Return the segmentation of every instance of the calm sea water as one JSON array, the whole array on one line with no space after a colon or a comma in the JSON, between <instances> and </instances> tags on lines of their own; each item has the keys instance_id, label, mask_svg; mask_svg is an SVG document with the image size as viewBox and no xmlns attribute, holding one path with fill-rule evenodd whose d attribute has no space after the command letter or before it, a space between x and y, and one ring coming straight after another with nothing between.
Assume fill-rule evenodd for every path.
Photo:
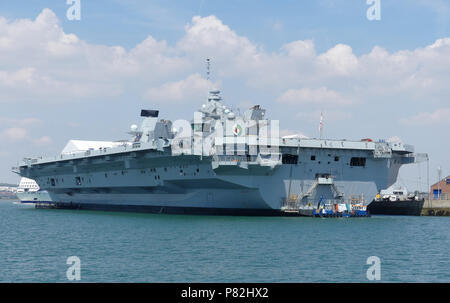
<instances>
[{"instance_id":1,"label":"calm sea water","mask_svg":"<svg viewBox=\"0 0 450 303\"><path fill-rule=\"evenodd\" d=\"M209 216L159 215L63 210L44 210L15 204L11 201L1 201L0 206L0 282L66 282L67 260L68 256L78 256L81 261L81 282L367 282L366 273L369 266L365 264L369 255L381 258L381 282L450 282L450 218L440 217L412 217L376 216L369 218L316 219L312 218L221 217Z\"/></svg>"}]
</instances>

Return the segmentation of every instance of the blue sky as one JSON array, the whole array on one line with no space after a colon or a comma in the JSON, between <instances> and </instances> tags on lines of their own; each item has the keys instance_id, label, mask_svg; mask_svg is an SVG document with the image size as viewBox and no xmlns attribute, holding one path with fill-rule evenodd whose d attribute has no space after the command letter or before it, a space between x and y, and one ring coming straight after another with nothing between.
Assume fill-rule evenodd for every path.
<instances>
[{"instance_id":1,"label":"blue sky","mask_svg":"<svg viewBox=\"0 0 450 303\"><path fill-rule=\"evenodd\" d=\"M75 33L88 42L110 45L118 44L129 48L133 47L150 34L158 39L174 43L183 35L185 25L196 15L207 16L213 14L240 34L263 46L269 51L278 49L282 44L299 39L314 39L318 50L325 50L339 43L351 44L356 54L368 52L376 45L381 45L390 51L414 48L430 44L437 39L448 35L449 27L449 13L450 2L445 0L381 0L382 18L381 22L369 22L366 18L366 11L369 7L364 0L320 0L316 1L302 0L269 1L247 0L212 1L208 0L182 1L104 0L81 0L82 8L82 22L69 21L65 17L68 6L65 0L5 0L0 3L0 14L8 19L25 18L34 19L45 8L51 8L61 20L65 31Z\"/></svg>"},{"instance_id":2,"label":"blue sky","mask_svg":"<svg viewBox=\"0 0 450 303\"><path fill-rule=\"evenodd\" d=\"M436 177L436 167L441 164L445 175L450 174L448 133L450 109L448 81L450 77L450 0L381 0L381 21L370 21L365 17L368 6L364 0L272 1L195 1L81 0L81 21L70 21L65 17L68 6L65 0L4 0L0 4L0 52L0 136L5 145L0 152L0 181L17 181L9 168L24 156L58 153L69 139L115 140L124 138L130 124L138 122L139 108L158 107L162 115L171 119L191 118L192 112L202 104L202 89L207 86L204 69L204 59L208 56L213 58L213 82L223 90L225 99L231 106L244 107L259 102L270 112L270 118L282 120L281 129L287 133L299 132L311 137L316 136L320 110L325 112L326 137L356 139L371 137L375 139L397 137L416 146L418 152L430 152L432 182ZM416 183L420 171L422 183L425 169L416 166L402 170L401 179L409 184ZM315 100L307 100L308 96L317 96Z\"/></svg>"}]
</instances>

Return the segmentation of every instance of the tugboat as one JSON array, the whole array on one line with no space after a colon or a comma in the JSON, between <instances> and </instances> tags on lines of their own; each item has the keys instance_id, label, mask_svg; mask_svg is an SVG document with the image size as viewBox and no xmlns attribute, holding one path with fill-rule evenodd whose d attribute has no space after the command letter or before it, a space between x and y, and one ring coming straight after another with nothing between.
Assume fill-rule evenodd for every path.
<instances>
[{"instance_id":1,"label":"tugboat","mask_svg":"<svg viewBox=\"0 0 450 303\"><path fill-rule=\"evenodd\" d=\"M423 207L424 199L419 198L418 194L408 194L407 189L395 189L391 191L381 191L376 197L368 206L367 208L370 214L377 215L395 215L416 216L420 216Z\"/></svg>"}]
</instances>

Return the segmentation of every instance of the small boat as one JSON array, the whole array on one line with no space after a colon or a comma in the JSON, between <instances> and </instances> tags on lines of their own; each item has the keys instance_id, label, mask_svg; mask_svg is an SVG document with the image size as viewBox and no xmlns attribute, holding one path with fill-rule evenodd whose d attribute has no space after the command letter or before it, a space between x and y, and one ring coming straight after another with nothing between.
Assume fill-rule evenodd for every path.
<instances>
[{"instance_id":1,"label":"small boat","mask_svg":"<svg viewBox=\"0 0 450 303\"><path fill-rule=\"evenodd\" d=\"M367 210L367 206L361 203L326 203L325 199L322 196L319 201L316 209L313 209L312 214L313 217L366 217L370 215Z\"/></svg>"},{"instance_id":2,"label":"small boat","mask_svg":"<svg viewBox=\"0 0 450 303\"><path fill-rule=\"evenodd\" d=\"M389 191L381 191L376 197L368 206L368 210L370 214L377 215L399 215L416 216L420 216L421 214L424 202L424 199L419 198L419 196L414 194L408 194L407 189L397 189Z\"/></svg>"},{"instance_id":3,"label":"small boat","mask_svg":"<svg viewBox=\"0 0 450 303\"><path fill-rule=\"evenodd\" d=\"M21 204L25 204L32 203L32 204L46 202L50 202L51 199L47 191L41 190L37 183L33 179L25 178L27 177L22 177L19 184L16 194L17 198L19 199Z\"/></svg>"}]
</instances>

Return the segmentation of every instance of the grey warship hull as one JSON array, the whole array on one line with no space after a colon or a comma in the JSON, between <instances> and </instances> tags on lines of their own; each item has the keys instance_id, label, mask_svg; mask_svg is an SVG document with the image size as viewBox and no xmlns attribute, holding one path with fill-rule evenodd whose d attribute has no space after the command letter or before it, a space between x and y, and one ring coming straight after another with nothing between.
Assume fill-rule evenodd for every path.
<instances>
[{"instance_id":1,"label":"grey warship hull","mask_svg":"<svg viewBox=\"0 0 450 303\"><path fill-rule=\"evenodd\" d=\"M157 111L143 111L145 118L140 130L133 130L134 140L105 147L87 148L49 158L26 159L13 170L21 175L35 180L43 190L47 190L54 207L105 210L168 213L243 215L278 215L297 210L303 205L315 205L320 198L330 203L339 202L368 204L364 201L372 201L378 192L395 183L401 165L415 162L416 156L411 146L383 142L288 138L275 138L268 143L260 137L260 126L256 127L254 135L242 125L256 118L257 124L262 121L263 111L256 106L237 123L234 116L224 111L219 99L213 96L207 106L203 106L200 122L191 122L193 133L181 136L171 133L173 123L163 120L157 121ZM232 120L235 134L216 136L219 126ZM275 145L277 151L271 151ZM210 125L217 123L215 128Z\"/></svg>"},{"instance_id":2,"label":"grey warship hull","mask_svg":"<svg viewBox=\"0 0 450 303\"><path fill-rule=\"evenodd\" d=\"M388 159L372 159L367 161L365 166L352 167L347 163L356 151L329 150L321 156L315 149L300 149L297 164L282 164L276 168L263 168L256 164L247 163L246 167L242 169L240 161L226 163L231 164L213 169L213 158L194 156L174 156L155 155L153 151L129 152L111 156L105 161L104 156L92 157L88 162L83 159L69 160L42 166L35 169L41 176L30 174L29 177L34 178L47 190L52 201L63 207L90 209L155 212L160 213L250 214L263 215L280 215L287 197L294 196L304 203L313 203L322 196L335 199L337 195L370 199L374 197L380 189L388 187L395 178L399 165L390 168ZM322 185L317 176L329 171L332 166L335 174L331 185L326 177ZM334 157L340 157L341 165L335 164ZM315 161L310 161L312 152L317 155ZM360 151L361 156L370 152ZM77 172L73 173L73 167L77 167ZM74 180L81 184L76 185Z\"/></svg>"}]
</instances>

